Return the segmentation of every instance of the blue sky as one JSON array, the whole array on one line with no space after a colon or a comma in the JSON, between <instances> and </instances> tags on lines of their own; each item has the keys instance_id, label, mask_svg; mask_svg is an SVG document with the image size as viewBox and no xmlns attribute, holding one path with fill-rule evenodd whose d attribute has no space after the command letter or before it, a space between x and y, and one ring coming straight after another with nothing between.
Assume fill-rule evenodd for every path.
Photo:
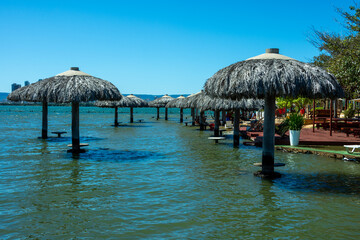
<instances>
[{"instance_id":1,"label":"blue sky","mask_svg":"<svg viewBox=\"0 0 360 240\"><path fill-rule=\"evenodd\" d=\"M234 63L262 53L268 48L275 47L280 48L280 53L299 60L307 62L320 52L307 41L312 28L340 33L344 30L336 20L342 20L335 10L336 6L346 10L353 4L353 0L252 1L198 1L194 0L140 1L91 1L61 0L33 1L0 0L0 92L10 92L12 83L34 82L41 78L50 77L67 70L72 66L78 66L82 71L114 83L122 93L161 94L194 93L199 91L207 79L220 69Z\"/></svg>"}]
</instances>

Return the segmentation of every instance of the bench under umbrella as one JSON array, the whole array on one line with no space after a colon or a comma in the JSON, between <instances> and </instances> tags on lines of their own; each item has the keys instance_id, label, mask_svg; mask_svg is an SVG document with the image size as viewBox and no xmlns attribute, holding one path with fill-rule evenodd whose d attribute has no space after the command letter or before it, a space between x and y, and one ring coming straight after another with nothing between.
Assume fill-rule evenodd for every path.
<instances>
[{"instance_id":1,"label":"bench under umbrella","mask_svg":"<svg viewBox=\"0 0 360 240\"><path fill-rule=\"evenodd\" d=\"M160 118L159 113L159 109L163 107L165 108L165 120L168 120L168 109L166 108L165 107L167 103L174 99L174 98L170 96L167 94L165 94L165 95L150 102L149 103L149 107L153 107L157 108L157 121Z\"/></svg>"},{"instance_id":2,"label":"bench under umbrella","mask_svg":"<svg viewBox=\"0 0 360 240\"><path fill-rule=\"evenodd\" d=\"M293 97L324 98L329 98L333 99L344 95L342 88L333 75L321 68L308 63L304 63L283 55L279 55L279 48L266 49L266 53L249 59L232 64L220 70L207 80L204 86L205 93L216 97L236 99L247 98L260 98L265 100L264 115L264 129L262 159L262 169L257 175L267 177L277 177L280 175L274 172L275 114L275 98L289 96Z\"/></svg>"},{"instance_id":3,"label":"bench under umbrella","mask_svg":"<svg viewBox=\"0 0 360 240\"><path fill-rule=\"evenodd\" d=\"M47 78L27 86L22 92L22 99L25 101L29 101L62 103L72 103L72 153L80 152L79 127L79 103L100 100L120 100L122 96L117 88L111 83L107 81L90 75L80 71L78 67L72 67L71 69L53 77Z\"/></svg>"},{"instance_id":4,"label":"bench under umbrella","mask_svg":"<svg viewBox=\"0 0 360 240\"><path fill-rule=\"evenodd\" d=\"M124 97L119 101L99 101L95 102L95 106L101 107L114 108L115 110L115 117L114 126L118 126L119 125L118 120L118 108L121 108L126 107L130 108L130 123L133 123L133 108L142 107L148 107L148 103L144 100L131 94L129 95Z\"/></svg>"}]
</instances>

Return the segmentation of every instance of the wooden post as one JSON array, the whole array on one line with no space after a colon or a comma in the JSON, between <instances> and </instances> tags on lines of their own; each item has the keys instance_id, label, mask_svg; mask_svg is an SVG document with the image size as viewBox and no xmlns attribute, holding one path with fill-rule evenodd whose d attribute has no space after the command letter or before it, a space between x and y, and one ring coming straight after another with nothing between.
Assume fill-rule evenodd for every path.
<instances>
[{"instance_id":1,"label":"wooden post","mask_svg":"<svg viewBox=\"0 0 360 240\"><path fill-rule=\"evenodd\" d=\"M204 125L204 121L203 123L204 118L203 120L204 110L203 112L201 109L199 118L200 124L200 130L205 130Z\"/></svg>"},{"instance_id":2,"label":"wooden post","mask_svg":"<svg viewBox=\"0 0 360 240\"><path fill-rule=\"evenodd\" d=\"M315 102L315 98L313 101L313 132L315 132L315 111L316 113L315 109L315 104L316 106Z\"/></svg>"},{"instance_id":3,"label":"wooden post","mask_svg":"<svg viewBox=\"0 0 360 240\"><path fill-rule=\"evenodd\" d=\"M275 96L271 95L265 97L264 120L262 148L262 169L261 174L265 176L272 176L274 173L274 157L275 135Z\"/></svg>"},{"instance_id":4,"label":"wooden post","mask_svg":"<svg viewBox=\"0 0 360 240\"><path fill-rule=\"evenodd\" d=\"M79 102L72 102L72 151L73 153L77 153L80 152L79 127Z\"/></svg>"},{"instance_id":5,"label":"wooden post","mask_svg":"<svg viewBox=\"0 0 360 240\"><path fill-rule=\"evenodd\" d=\"M133 123L133 107L130 107L130 123Z\"/></svg>"},{"instance_id":6,"label":"wooden post","mask_svg":"<svg viewBox=\"0 0 360 240\"><path fill-rule=\"evenodd\" d=\"M330 136L332 136L332 126L333 112L333 102L331 98L330 101Z\"/></svg>"},{"instance_id":7,"label":"wooden post","mask_svg":"<svg viewBox=\"0 0 360 240\"><path fill-rule=\"evenodd\" d=\"M183 123L183 108L180 108L180 123Z\"/></svg>"},{"instance_id":8,"label":"wooden post","mask_svg":"<svg viewBox=\"0 0 360 240\"><path fill-rule=\"evenodd\" d=\"M159 111L159 107L157 107L157 119L158 121L160 117L158 116L160 116Z\"/></svg>"},{"instance_id":9,"label":"wooden post","mask_svg":"<svg viewBox=\"0 0 360 240\"><path fill-rule=\"evenodd\" d=\"M195 114L195 108L191 108L192 123L192 126L195 126L195 117L196 119Z\"/></svg>"},{"instance_id":10,"label":"wooden post","mask_svg":"<svg viewBox=\"0 0 360 240\"><path fill-rule=\"evenodd\" d=\"M240 132L239 128L240 118L240 110L238 109L233 110L235 111L234 117L234 121L233 128L234 126L233 143L233 147L239 147Z\"/></svg>"},{"instance_id":11,"label":"wooden post","mask_svg":"<svg viewBox=\"0 0 360 240\"><path fill-rule=\"evenodd\" d=\"M165 120L168 120L168 108L165 107Z\"/></svg>"},{"instance_id":12,"label":"wooden post","mask_svg":"<svg viewBox=\"0 0 360 240\"><path fill-rule=\"evenodd\" d=\"M224 110L222 110L222 125L224 126L226 123L226 111Z\"/></svg>"},{"instance_id":13,"label":"wooden post","mask_svg":"<svg viewBox=\"0 0 360 240\"><path fill-rule=\"evenodd\" d=\"M220 116L220 112L219 110L215 110L214 113L215 122L214 131L214 136L217 137L221 134L219 134Z\"/></svg>"},{"instance_id":14,"label":"wooden post","mask_svg":"<svg viewBox=\"0 0 360 240\"><path fill-rule=\"evenodd\" d=\"M118 107L115 107L115 118L114 125L116 128L119 124L118 123Z\"/></svg>"},{"instance_id":15,"label":"wooden post","mask_svg":"<svg viewBox=\"0 0 360 240\"><path fill-rule=\"evenodd\" d=\"M43 139L47 139L48 137L48 104L46 100L44 100L42 104L42 133L41 138Z\"/></svg>"}]
</instances>

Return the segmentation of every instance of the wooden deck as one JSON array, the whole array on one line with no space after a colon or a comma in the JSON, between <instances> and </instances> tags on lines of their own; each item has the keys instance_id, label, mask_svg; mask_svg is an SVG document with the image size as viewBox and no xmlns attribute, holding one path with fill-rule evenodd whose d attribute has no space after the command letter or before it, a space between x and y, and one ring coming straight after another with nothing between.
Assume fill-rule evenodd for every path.
<instances>
[{"instance_id":1,"label":"wooden deck","mask_svg":"<svg viewBox=\"0 0 360 240\"><path fill-rule=\"evenodd\" d=\"M347 136L347 134L343 132L333 132L331 137L329 130L318 129L320 130L315 129L314 134L312 128L303 128L301 131L299 145L323 145L336 146L351 145L355 145L360 144L360 138L352 135ZM256 146L262 146L262 140L263 132L243 132L243 134L247 134L243 137L250 139L254 141ZM275 134L275 145L290 145L288 137L284 138L279 138L281 137Z\"/></svg>"}]
</instances>

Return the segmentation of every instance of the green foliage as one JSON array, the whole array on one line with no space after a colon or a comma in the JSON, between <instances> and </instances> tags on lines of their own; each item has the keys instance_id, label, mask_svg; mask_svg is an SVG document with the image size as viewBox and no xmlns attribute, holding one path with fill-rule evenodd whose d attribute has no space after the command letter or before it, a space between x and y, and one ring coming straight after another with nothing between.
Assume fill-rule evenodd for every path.
<instances>
[{"instance_id":1,"label":"green foliage","mask_svg":"<svg viewBox=\"0 0 360 240\"><path fill-rule=\"evenodd\" d=\"M289 130L289 120L287 117L285 120L281 122L278 126L275 127L275 130L276 134L281 135L279 136L284 137L286 132Z\"/></svg>"},{"instance_id":2,"label":"green foliage","mask_svg":"<svg viewBox=\"0 0 360 240\"><path fill-rule=\"evenodd\" d=\"M360 64L360 9L356 7L351 6L348 12L338 9L338 12L344 20L343 26L348 30L347 35L340 35L336 33L330 33L314 30L314 35L310 41L315 46L321 51L321 54L313 58L313 63L318 66L328 69L337 78L344 90L347 98L357 98L360 94L360 86L358 83L360 80L360 68L358 67Z\"/></svg>"},{"instance_id":3,"label":"green foliage","mask_svg":"<svg viewBox=\"0 0 360 240\"><path fill-rule=\"evenodd\" d=\"M293 98L289 97L284 97L286 98L280 97L279 96L276 100L276 104L278 107L279 108L291 108L291 107L293 103Z\"/></svg>"},{"instance_id":4,"label":"green foliage","mask_svg":"<svg viewBox=\"0 0 360 240\"><path fill-rule=\"evenodd\" d=\"M344 112L345 118L353 118L355 115L355 110L353 108L353 103L351 102L348 107Z\"/></svg>"},{"instance_id":5,"label":"green foliage","mask_svg":"<svg viewBox=\"0 0 360 240\"><path fill-rule=\"evenodd\" d=\"M296 112L298 112L301 110L299 109L305 108L309 103L310 105L311 101L309 98L304 98L299 97L299 98L293 100L295 101L293 101L296 107Z\"/></svg>"},{"instance_id":6,"label":"green foliage","mask_svg":"<svg viewBox=\"0 0 360 240\"><path fill-rule=\"evenodd\" d=\"M290 113L289 119L289 123L288 121L289 126L289 130L301 130L304 124L304 120L303 116L300 116L302 115L296 113L292 113L291 115Z\"/></svg>"}]
</instances>

